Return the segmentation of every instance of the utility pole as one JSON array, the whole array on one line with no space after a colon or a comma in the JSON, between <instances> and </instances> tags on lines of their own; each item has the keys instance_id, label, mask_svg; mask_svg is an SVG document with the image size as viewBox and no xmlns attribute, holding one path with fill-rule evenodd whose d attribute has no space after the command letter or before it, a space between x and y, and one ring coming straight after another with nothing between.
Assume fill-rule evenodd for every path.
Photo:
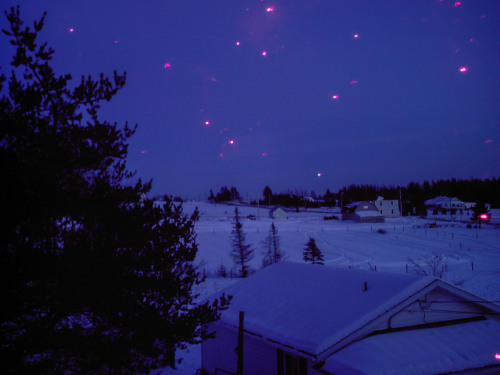
<instances>
[{"instance_id":1,"label":"utility pole","mask_svg":"<svg viewBox=\"0 0 500 375\"><path fill-rule=\"evenodd\" d=\"M399 188L400 201L399 199L400 205L399 203L400 207L400 216L404 216L402 214L402 199L401 192L401 188Z\"/></svg>"},{"instance_id":2,"label":"utility pole","mask_svg":"<svg viewBox=\"0 0 500 375\"><path fill-rule=\"evenodd\" d=\"M260 200L258 195L257 197L258 213L257 217L260 219Z\"/></svg>"}]
</instances>

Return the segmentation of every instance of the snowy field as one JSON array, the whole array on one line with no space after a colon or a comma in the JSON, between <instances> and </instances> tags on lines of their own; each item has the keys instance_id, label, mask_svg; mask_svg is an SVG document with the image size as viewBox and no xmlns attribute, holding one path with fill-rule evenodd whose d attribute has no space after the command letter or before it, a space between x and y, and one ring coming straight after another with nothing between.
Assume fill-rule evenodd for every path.
<instances>
[{"instance_id":1,"label":"snowy field","mask_svg":"<svg viewBox=\"0 0 500 375\"><path fill-rule=\"evenodd\" d=\"M436 270L442 274L442 279L486 299L500 302L500 226L482 224L481 228L467 228L465 223L441 220L428 220L411 217L386 219L386 223L362 224L351 221L324 220L324 216L332 216L335 211L321 210L302 212L287 212L288 219L274 220L269 218L267 208L238 206L247 242L254 247L254 256L249 265L256 271L260 270L264 249L263 243L268 234L271 223L275 222L281 241L281 249L289 261L302 262L302 251L309 237L314 237L325 259L325 266L358 268L370 270L405 273L413 271L413 263L418 263L432 275L432 269L426 264L437 256L443 259ZM235 269L231 256L231 232L234 219L234 206L230 205L189 202L183 204L185 213L190 213L198 206L201 218L196 224L197 241L200 247L196 262L207 276L206 282L199 287L200 298L205 298L237 280L217 277L217 270L222 263L229 271ZM200 346L194 346L177 355L184 358L176 371L168 369L153 374L193 375L201 365L201 355ZM254 215L256 220L248 219L247 215ZM428 227L435 221L438 227ZM493 217L492 224L499 218Z\"/></svg>"}]
</instances>

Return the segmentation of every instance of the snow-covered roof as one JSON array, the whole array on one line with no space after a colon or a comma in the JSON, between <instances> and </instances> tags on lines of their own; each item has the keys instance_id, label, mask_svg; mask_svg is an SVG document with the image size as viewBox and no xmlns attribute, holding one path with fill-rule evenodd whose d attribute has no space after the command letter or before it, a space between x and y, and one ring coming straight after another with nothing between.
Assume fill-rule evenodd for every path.
<instances>
[{"instance_id":1,"label":"snow-covered roof","mask_svg":"<svg viewBox=\"0 0 500 375\"><path fill-rule=\"evenodd\" d=\"M464 203L459 199L455 197L454 197L439 196L425 201L425 205L431 206L432 205L438 205L449 204L450 202L455 203Z\"/></svg>"},{"instance_id":2,"label":"snow-covered roof","mask_svg":"<svg viewBox=\"0 0 500 375\"><path fill-rule=\"evenodd\" d=\"M377 211L357 211L354 213L360 217L377 217L384 216L381 214Z\"/></svg>"},{"instance_id":3,"label":"snow-covered roof","mask_svg":"<svg viewBox=\"0 0 500 375\"><path fill-rule=\"evenodd\" d=\"M316 356L383 314L409 297L435 281L434 277L357 270L319 265L287 262L279 262L225 289L224 292L233 296L230 306L221 316L221 322L237 327L240 310L245 312L245 330L263 337L312 355ZM363 290L366 281L368 290Z\"/></svg>"},{"instance_id":4,"label":"snow-covered roof","mask_svg":"<svg viewBox=\"0 0 500 375\"><path fill-rule=\"evenodd\" d=\"M364 339L345 348L329 357L320 369L333 374L355 375L368 374L431 374L459 372L471 369L500 364L499 360L494 357L500 352L500 323L494 320L482 320L449 326L420 329L375 335Z\"/></svg>"},{"instance_id":5,"label":"snow-covered roof","mask_svg":"<svg viewBox=\"0 0 500 375\"><path fill-rule=\"evenodd\" d=\"M361 204L364 203L368 203L366 202L360 201L357 201L353 202L344 206L347 208L351 208L356 207Z\"/></svg>"}]
</instances>

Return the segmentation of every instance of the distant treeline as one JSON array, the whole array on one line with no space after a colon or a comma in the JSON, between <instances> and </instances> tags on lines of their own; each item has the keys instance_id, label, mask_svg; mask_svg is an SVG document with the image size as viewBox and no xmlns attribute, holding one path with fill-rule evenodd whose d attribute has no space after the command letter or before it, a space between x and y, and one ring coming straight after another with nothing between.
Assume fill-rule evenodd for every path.
<instances>
[{"instance_id":1,"label":"distant treeline","mask_svg":"<svg viewBox=\"0 0 500 375\"><path fill-rule=\"evenodd\" d=\"M332 193L328 188L324 195L317 194L313 191L309 192L297 190L274 194L269 186L264 187L262 200L250 202L251 204L274 205L297 208L302 207L312 208L317 207L340 207L355 201L374 201L379 195L387 199L402 199L403 215L410 213L424 214L425 210L424 201L439 196L456 197L465 202L481 202L491 204L491 208L500 208L500 180L495 178L482 180L478 179L458 180L453 178L448 180L426 181L421 184L417 182L411 182L405 187L400 186L352 185L340 189L337 193ZM214 202L220 202L242 200L235 186L228 189L225 185L215 196L211 189L209 199Z\"/></svg>"}]
</instances>

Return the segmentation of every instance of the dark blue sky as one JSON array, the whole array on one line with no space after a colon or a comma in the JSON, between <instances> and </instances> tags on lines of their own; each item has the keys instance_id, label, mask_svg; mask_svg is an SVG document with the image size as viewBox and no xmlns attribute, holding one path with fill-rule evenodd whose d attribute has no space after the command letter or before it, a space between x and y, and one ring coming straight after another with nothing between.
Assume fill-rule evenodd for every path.
<instances>
[{"instance_id":1,"label":"dark blue sky","mask_svg":"<svg viewBox=\"0 0 500 375\"><path fill-rule=\"evenodd\" d=\"M54 65L58 73L71 73L78 83L80 75L127 71L127 86L108 104L103 105L101 117L113 122L139 124L138 131L130 142L128 167L146 179L153 178L153 194L167 193L190 198L205 198L210 188L217 192L222 185L235 186L245 195L255 199L267 184L275 192L298 188L324 193L327 187L334 191L348 184L404 184L408 182L452 178L487 178L500 176L500 0L413 0L290 0L286 1L232 0L95 1L27 0L18 2L2 1L3 9L20 3L23 18L30 23L47 9L48 16L42 37L56 50ZM0 64L5 74L12 51L3 36L0 45ZM6 22L3 16L0 25L5 28Z\"/></svg>"}]
</instances>

